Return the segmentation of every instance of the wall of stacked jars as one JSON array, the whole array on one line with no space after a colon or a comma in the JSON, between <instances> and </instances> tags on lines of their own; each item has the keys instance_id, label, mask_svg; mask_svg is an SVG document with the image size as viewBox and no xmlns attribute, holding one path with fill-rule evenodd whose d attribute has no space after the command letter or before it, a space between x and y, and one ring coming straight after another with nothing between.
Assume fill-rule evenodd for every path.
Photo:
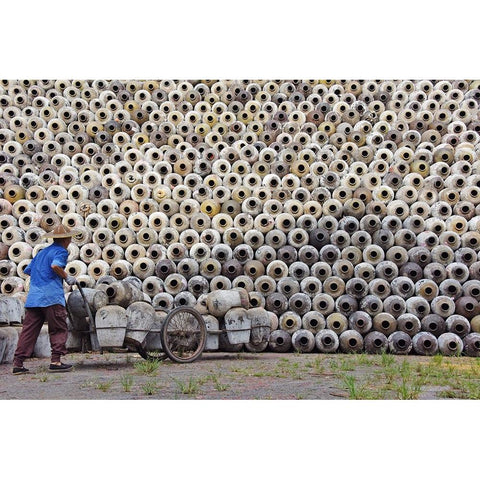
<instances>
[{"instance_id":1,"label":"wall of stacked jars","mask_svg":"<svg viewBox=\"0 0 480 480\"><path fill-rule=\"evenodd\" d=\"M250 307L263 307L270 312L273 330L267 343L236 347L220 342L223 349L323 352L356 352L408 354L480 355L480 202L479 121L480 81L466 80L371 81L339 80L96 80L0 80L0 288L2 297L24 299L30 280L22 271L37 252L46 245L41 235L60 223L82 230L70 245L67 271L87 287L134 278L152 306L168 310L179 304L203 307L207 293L241 287L249 292Z\"/></svg>"}]
</instances>

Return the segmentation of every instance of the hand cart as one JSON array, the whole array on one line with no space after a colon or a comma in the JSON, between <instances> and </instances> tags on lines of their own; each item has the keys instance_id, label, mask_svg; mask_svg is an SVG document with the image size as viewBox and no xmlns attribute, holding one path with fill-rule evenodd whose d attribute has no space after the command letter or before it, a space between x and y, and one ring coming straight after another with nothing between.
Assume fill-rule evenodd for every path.
<instances>
[{"instance_id":1,"label":"hand cart","mask_svg":"<svg viewBox=\"0 0 480 480\"><path fill-rule=\"evenodd\" d=\"M126 338L124 344L125 348L136 351L144 358L148 360L157 359L161 360L167 357L178 363L190 363L199 358L204 351L207 337L207 327L203 317L195 308L184 306L179 306L168 313L161 328L157 330L153 329L149 331L160 335L162 349L153 349L147 346L145 342L140 343ZM81 286L76 284L84 301L87 313L88 330L83 330L85 337L89 335L92 349L103 351L98 342L96 335L95 320ZM227 329L208 329L208 335L219 335L227 332ZM67 311L71 320L72 316L67 304ZM82 351L85 351L85 342L82 342ZM258 328L266 328L253 326L247 330Z\"/></svg>"}]
</instances>

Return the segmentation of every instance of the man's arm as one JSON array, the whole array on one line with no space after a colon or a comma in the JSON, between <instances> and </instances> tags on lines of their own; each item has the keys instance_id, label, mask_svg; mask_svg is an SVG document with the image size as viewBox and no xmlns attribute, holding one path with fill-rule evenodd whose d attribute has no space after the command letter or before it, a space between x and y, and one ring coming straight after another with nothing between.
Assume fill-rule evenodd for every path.
<instances>
[{"instance_id":1,"label":"man's arm","mask_svg":"<svg viewBox=\"0 0 480 480\"><path fill-rule=\"evenodd\" d=\"M58 265L54 265L51 265L52 270L65 281L68 276L68 275L64 269Z\"/></svg>"},{"instance_id":2,"label":"man's arm","mask_svg":"<svg viewBox=\"0 0 480 480\"><path fill-rule=\"evenodd\" d=\"M58 265L52 264L54 265L51 265L52 270L59 276L69 285L75 285L76 281L75 277L68 275L66 271L61 267Z\"/></svg>"}]
</instances>

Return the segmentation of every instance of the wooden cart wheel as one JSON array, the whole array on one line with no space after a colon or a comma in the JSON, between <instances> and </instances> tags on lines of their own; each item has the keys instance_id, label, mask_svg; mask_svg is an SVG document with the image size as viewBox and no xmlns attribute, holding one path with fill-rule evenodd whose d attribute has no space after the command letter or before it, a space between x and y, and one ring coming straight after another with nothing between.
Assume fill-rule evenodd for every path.
<instances>
[{"instance_id":1,"label":"wooden cart wheel","mask_svg":"<svg viewBox=\"0 0 480 480\"><path fill-rule=\"evenodd\" d=\"M205 347L206 337L206 326L202 316L194 309L190 307L178 307L169 313L164 323L161 334L161 339L164 350L168 357L175 362L184 363L192 362L200 357Z\"/></svg>"}]
</instances>

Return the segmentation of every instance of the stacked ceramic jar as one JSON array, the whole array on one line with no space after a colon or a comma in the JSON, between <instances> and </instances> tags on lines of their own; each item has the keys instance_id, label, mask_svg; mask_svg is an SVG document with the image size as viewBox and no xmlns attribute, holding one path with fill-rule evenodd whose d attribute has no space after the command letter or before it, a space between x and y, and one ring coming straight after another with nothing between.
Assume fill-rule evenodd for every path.
<instances>
[{"instance_id":1,"label":"stacked ceramic jar","mask_svg":"<svg viewBox=\"0 0 480 480\"><path fill-rule=\"evenodd\" d=\"M265 349L331 352L387 351L398 353L480 355L480 244L479 81L228 81L21 80L0 82L0 232L0 288L3 295L23 298L30 282L22 270L45 244L41 235L60 222L83 231L71 245L67 271L88 287L134 277L153 306L167 310L177 305L203 305L206 293L240 287L248 290L251 307L263 307L271 313L273 332Z\"/></svg>"}]
</instances>

